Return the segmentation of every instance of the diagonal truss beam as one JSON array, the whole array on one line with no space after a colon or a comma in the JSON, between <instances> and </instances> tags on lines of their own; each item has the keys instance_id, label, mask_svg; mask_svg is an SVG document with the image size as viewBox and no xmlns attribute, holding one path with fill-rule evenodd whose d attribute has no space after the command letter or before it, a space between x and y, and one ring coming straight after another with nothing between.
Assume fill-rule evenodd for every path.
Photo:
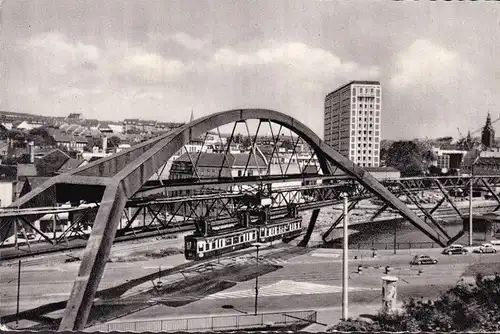
<instances>
[{"instance_id":1,"label":"diagonal truss beam","mask_svg":"<svg viewBox=\"0 0 500 334\"><path fill-rule=\"evenodd\" d=\"M324 242L326 242L329 235L343 220L344 218L344 212L341 213L341 214L336 220L322 236L323 243ZM359 201L355 200L350 202L348 208L348 212L349 212L355 208Z\"/></svg>"},{"instance_id":2,"label":"diagonal truss beam","mask_svg":"<svg viewBox=\"0 0 500 334\"><path fill-rule=\"evenodd\" d=\"M452 207L463 220L464 216L455 204L453 200L450 197L447 190L445 189L439 180L440 179L436 179L435 181L438 187L444 196L445 199L449 202Z\"/></svg>"},{"instance_id":3,"label":"diagonal truss beam","mask_svg":"<svg viewBox=\"0 0 500 334\"><path fill-rule=\"evenodd\" d=\"M102 276L121 217L127 201L131 197L180 149L194 139L211 130L230 123L254 119L273 122L293 131L313 149L317 156L324 174L331 173L331 166L339 169L356 179L362 186L389 205L434 241L444 246L448 239L428 225L376 179L322 141L315 133L300 122L289 116L272 110L262 109L238 109L209 115L173 130L167 134L151 140L115 155L84 166L73 172L64 174L26 195L31 200L39 200L39 195L51 186L71 182L77 175L91 177L87 180L82 180L84 186L94 181L104 189L97 201L101 201L87 246L84 251L77 278L76 278L59 330L80 330L84 328L100 281ZM12 205L22 207L27 206L27 200L22 198Z\"/></svg>"}]
</instances>

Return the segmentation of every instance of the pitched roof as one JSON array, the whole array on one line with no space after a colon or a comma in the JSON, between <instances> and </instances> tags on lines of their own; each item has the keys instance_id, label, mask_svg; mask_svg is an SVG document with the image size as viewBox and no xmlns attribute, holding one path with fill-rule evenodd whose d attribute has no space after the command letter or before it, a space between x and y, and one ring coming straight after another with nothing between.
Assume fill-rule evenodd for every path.
<instances>
[{"instance_id":1,"label":"pitched roof","mask_svg":"<svg viewBox=\"0 0 500 334\"><path fill-rule=\"evenodd\" d=\"M224 154L218 153L199 152L190 154L185 153L175 161L184 162L191 162L191 160L195 163L200 167L220 167L224 162L224 167L242 167L246 166L248 160L248 167L261 168L266 168L267 166L264 160L260 155L256 155L257 161L257 165L253 153L249 160L250 153L241 153L227 154L227 158L224 160Z\"/></svg>"},{"instance_id":2,"label":"pitched roof","mask_svg":"<svg viewBox=\"0 0 500 334\"><path fill-rule=\"evenodd\" d=\"M37 170L35 166L35 164L18 164L17 167L17 173L19 177L24 176L37 176Z\"/></svg>"},{"instance_id":3,"label":"pitched roof","mask_svg":"<svg viewBox=\"0 0 500 334\"><path fill-rule=\"evenodd\" d=\"M70 158L67 154L62 151L58 149L55 149L49 153L35 162L38 174L36 175L45 176L53 176L63 165Z\"/></svg>"},{"instance_id":4,"label":"pitched roof","mask_svg":"<svg viewBox=\"0 0 500 334\"><path fill-rule=\"evenodd\" d=\"M16 177L17 169L16 165L0 165L0 180L3 181L12 181L16 180Z\"/></svg>"},{"instance_id":5,"label":"pitched roof","mask_svg":"<svg viewBox=\"0 0 500 334\"><path fill-rule=\"evenodd\" d=\"M66 160L66 162L61 166L57 172L60 173L64 173L71 170L78 168L85 160L82 160L70 158L71 159Z\"/></svg>"},{"instance_id":6,"label":"pitched roof","mask_svg":"<svg viewBox=\"0 0 500 334\"><path fill-rule=\"evenodd\" d=\"M302 173L310 174L314 174L318 172L319 168L320 167L312 164L310 164L305 166L302 169Z\"/></svg>"},{"instance_id":7,"label":"pitched roof","mask_svg":"<svg viewBox=\"0 0 500 334\"><path fill-rule=\"evenodd\" d=\"M179 157L176 161L183 162L191 162L191 160L200 167L221 167L224 162L224 167L228 167L233 166L234 158L233 154L228 154L226 159L224 159L224 154L214 153L200 152L195 153L190 153L189 155L185 153Z\"/></svg>"},{"instance_id":8,"label":"pitched roof","mask_svg":"<svg viewBox=\"0 0 500 334\"><path fill-rule=\"evenodd\" d=\"M22 186L21 190L19 192L21 197L22 196L31 191L41 185L51 177L27 177L25 181Z\"/></svg>"},{"instance_id":9,"label":"pitched roof","mask_svg":"<svg viewBox=\"0 0 500 334\"><path fill-rule=\"evenodd\" d=\"M235 159L232 166L243 166L243 167L247 166L247 161L248 163L248 167L263 168L267 168L267 166L265 162L260 155L251 155L251 157L249 153L237 153L232 155L236 158Z\"/></svg>"},{"instance_id":10,"label":"pitched roof","mask_svg":"<svg viewBox=\"0 0 500 334\"><path fill-rule=\"evenodd\" d=\"M482 165L495 166L499 166L500 164L500 157L479 157L479 158L476 163L476 165Z\"/></svg>"},{"instance_id":11,"label":"pitched roof","mask_svg":"<svg viewBox=\"0 0 500 334\"><path fill-rule=\"evenodd\" d=\"M68 135L64 135L59 133L56 133L52 135L55 141L58 142L71 142L84 143L88 143L87 139L83 137L79 136Z\"/></svg>"},{"instance_id":12,"label":"pitched roof","mask_svg":"<svg viewBox=\"0 0 500 334\"><path fill-rule=\"evenodd\" d=\"M363 169L369 172L398 172L400 171L395 168L391 167L363 167Z\"/></svg>"}]
</instances>

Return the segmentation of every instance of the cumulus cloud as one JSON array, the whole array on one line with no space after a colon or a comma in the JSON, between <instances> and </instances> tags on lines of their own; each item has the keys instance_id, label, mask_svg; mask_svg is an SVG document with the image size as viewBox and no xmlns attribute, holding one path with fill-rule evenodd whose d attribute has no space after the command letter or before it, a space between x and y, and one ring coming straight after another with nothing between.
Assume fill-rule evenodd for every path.
<instances>
[{"instance_id":1,"label":"cumulus cloud","mask_svg":"<svg viewBox=\"0 0 500 334\"><path fill-rule=\"evenodd\" d=\"M135 75L146 80L159 81L171 78L180 75L186 69L186 65L182 61L174 59L168 59L158 54L145 52L141 50L140 50L124 55L121 61L121 65L126 73Z\"/></svg>"},{"instance_id":2,"label":"cumulus cloud","mask_svg":"<svg viewBox=\"0 0 500 334\"><path fill-rule=\"evenodd\" d=\"M472 65L460 57L458 53L454 52L425 39L416 39L409 47L398 54L395 60L395 71L390 81L391 86L395 88L405 89L413 85L423 83L440 86L449 84L450 81L458 79L460 75L473 72Z\"/></svg>"},{"instance_id":3,"label":"cumulus cloud","mask_svg":"<svg viewBox=\"0 0 500 334\"><path fill-rule=\"evenodd\" d=\"M487 104L485 96L489 94L489 89L480 84L482 80L475 66L460 53L425 39L416 39L413 43L395 55L393 71L389 81L389 90L386 91L384 113L388 125L392 132L393 137L405 137L410 133L415 137L436 137L448 135L457 136L456 127L474 130L483 119L473 117L474 113L481 112L486 116ZM472 82L479 83L471 86Z\"/></svg>"},{"instance_id":4,"label":"cumulus cloud","mask_svg":"<svg viewBox=\"0 0 500 334\"><path fill-rule=\"evenodd\" d=\"M323 72L339 72L340 74L351 73L359 69L359 65L353 62L347 61L343 61L338 57L332 53L324 49L311 47L303 43L290 42L288 43L273 43L267 47L248 53L240 53L230 48L224 48L220 49L214 54L213 59L215 65L238 66L265 65L271 64L276 65L283 65L294 69L313 74L317 74ZM379 74L378 68L365 69L368 75L375 76Z\"/></svg>"},{"instance_id":5,"label":"cumulus cloud","mask_svg":"<svg viewBox=\"0 0 500 334\"><path fill-rule=\"evenodd\" d=\"M312 47L304 43L292 42L267 42L265 46L257 50L248 52L239 52L232 48L222 48L216 51L213 56L211 66L234 67L249 68L263 66L272 66L277 71L281 71L283 75L288 76L293 79L302 79L315 81L318 83L330 82L340 78L344 79L348 78L373 79L377 78L380 74L380 69L374 66L368 67L351 61L343 60L328 50ZM318 87L313 84L311 88L317 89Z\"/></svg>"},{"instance_id":6,"label":"cumulus cloud","mask_svg":"<svg viewBox=\"0 0 500 334\"><path fill-rule=\"evenodd\" d=\"M186 33L182 32L178 32L170 35L166 38L172 40L188 49L199 50L209 43L210 43L210 39L206 38L202 39L193 37L190 35Z\"/></svg>"}]
</instances>

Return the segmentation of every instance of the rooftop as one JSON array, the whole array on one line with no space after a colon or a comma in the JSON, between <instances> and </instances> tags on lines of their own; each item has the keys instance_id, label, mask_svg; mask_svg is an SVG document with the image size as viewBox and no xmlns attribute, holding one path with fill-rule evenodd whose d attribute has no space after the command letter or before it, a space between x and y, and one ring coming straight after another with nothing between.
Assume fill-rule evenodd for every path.
<instances>
[{"instance_id":1,"label":"rooftop","mask_svg":"<svg viewBox=\"0 0 500 334\"><path fill-rule=\"evenodd\" d=\"M369 172L398 172L400 171L395 168L391 167L363 167L363 169Z\"/></svg>"},{"instance_id":2,"label":"rooftop","mask_svg":"<svg viewBox=\"0 0 500 334\"><path fill-rule=\"evenodd\" d=\"M354 80L336 89L327 95L328 96L337 92L349 86L354 84L365 85L380 85L380 82L378 81L364 81Z\"/></svg>"}]
</instances>

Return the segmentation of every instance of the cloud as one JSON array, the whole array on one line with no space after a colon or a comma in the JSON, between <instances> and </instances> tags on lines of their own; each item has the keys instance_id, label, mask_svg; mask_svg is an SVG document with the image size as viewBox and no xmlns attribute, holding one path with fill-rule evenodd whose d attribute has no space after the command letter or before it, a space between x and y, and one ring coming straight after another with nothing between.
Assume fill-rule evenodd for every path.
<instances>
[{"instance_id":1,"label":"cloud","mask_svg":"<svg viewBox=\"0 0 500 334\"><path fill-rule=\"evenodd\" d=\"M222 48L216 51L212 60L212 66L237 67L265 66L267 65L276 66L281 69L287 71L289 75L305 78L315 78L321 81L334 77L345 77L353 75L357 75L361 76L365 79L372 79L380 76L380 71L378 67L365 67L351 61L344 61L334 54L327 50L319 48L311 47L306 44L297 42L267 42L265 47L257 50L245 53L237 51L231 48Z\"/></svg>"},{"instance_id":2,"label":"cloud","mask_svg":"<svg viewBox=\"0 0 500 334\"><path fill-rule=\"evenodd\" d=\"M398 54L395 59L395 70L390 80L391 87L398 89L405 89L415 85L427 84L433 86L441 86L450 84L450 81L457 80L460 76L470 74L474 71L472 65L460 57L458 53L447 49L428 40L422 39L416 39L409 47Z\"/></svg>"},{"instance_id":3,"label":"cloud","mask_svg":"<svg viewBox=\"0 0 500 334\"><path fill-rule=\"evenodd\" d=\"M139 49L131 52L123 57L121 61L121 66L126 74L131 74L148 81L154 81L154 82L171 79L183 73L187 67L182 61L174 59L168 59L158 54L145 52Z\"/></svg>"},{"instance_id":4,"label":"cloud","mask_svg":"<svg viewBox=\"0 0 500 334\"><path fill-rule=\"evenodd\" d=\"M203 39L195 38L186 33L182 32L178 32L170 35L166 38L172 40L188 49L197 50L201 50L206 44L210 43L210 39L207 38Z\"/></svg>"},{"instance_id":5,"label":"cloud","mask_svg":"<svg viewBox=\"0 0 500 334\"><path fill-rule=\"evenodd\" d=\"M50 32L36 35L29 39L21 42L19 46L21 50L27 53L26 55L31 56L33 61L37 63L40 67L47 67L57 73L63 73L68 71L75 67L82 66L92 66L101 59L101 53L99 48L93 45L80 42L69 41L64 35L59 33Z\"/></svg>"}]
</instances>

